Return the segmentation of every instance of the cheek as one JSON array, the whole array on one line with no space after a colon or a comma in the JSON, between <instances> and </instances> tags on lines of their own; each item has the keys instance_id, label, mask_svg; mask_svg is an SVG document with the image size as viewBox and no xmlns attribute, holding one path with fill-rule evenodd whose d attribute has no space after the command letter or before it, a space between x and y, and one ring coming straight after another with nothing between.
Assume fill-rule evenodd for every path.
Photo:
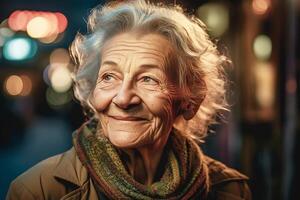
<instances>
[{"instance_id":1,"label":"cheek","mask_svg":"<svg viewBox=\"0 0 300 200\"><path fill-rule=\"evenodd\" d=\"M96 110L98 111L102 111L106 109L109 105L115 95L115 91L111 91L95 89L93 92L93 96L92 103Z\"/></svg>"},{"instance_id":2,"label":"cheek","mask_svg":"<svg viewBox=\"0 0 300 200\"><path fill-rule=\"evenodd\" d=\"M145 96L144 101L151 113L152 113L156 116L163 119L165 121L172 120L172 119L174 115L172 103L172 98L168 95L161 93L159 94L154 94Z\"/></svg>"}]
</instances>

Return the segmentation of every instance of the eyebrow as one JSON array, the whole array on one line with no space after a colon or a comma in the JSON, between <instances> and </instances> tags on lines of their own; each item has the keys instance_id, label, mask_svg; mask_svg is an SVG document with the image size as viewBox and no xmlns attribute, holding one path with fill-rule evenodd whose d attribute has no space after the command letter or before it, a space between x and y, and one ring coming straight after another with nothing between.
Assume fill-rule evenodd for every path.
<instances>
[{"instance_id":1,"label":"eyebrow","mask_svg":"<svg viewBox=\"0 0 300 200\"><path fill-rule=\"evenodd\" d=\"M138 66L143 69L157 69L162 70L162 68L157 65L153 64L145 64ZM104 65L113 65L115 67L120 68L118 64L112 61L105 61L101 64Z\"/></svg>"}]
</instances>

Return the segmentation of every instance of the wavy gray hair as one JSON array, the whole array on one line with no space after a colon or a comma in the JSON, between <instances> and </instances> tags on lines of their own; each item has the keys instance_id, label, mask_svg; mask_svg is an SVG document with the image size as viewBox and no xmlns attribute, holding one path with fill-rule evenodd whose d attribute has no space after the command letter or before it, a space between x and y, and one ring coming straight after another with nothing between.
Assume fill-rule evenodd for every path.
<instances>
[{"instance_id":1,"label":"wavy gray hair","mask_svg":"<svg viewBox=\"0 0 300 200\"><path fill-rule=\"evenodd\" d=\"M210 39L206 31L206 27L200 20L193 16L187 16L179 6L170 6L159 4L152 4L143 0L135 0L137 1L113 2L93 9L88 19L88 33L85 35L78 33L70 48L71 55L76 65L73 75L75 96L80 102L83 107L90 110L94 117L97 117L96 112L89 100L95 85L100 64L101 55L101 48L108 39L120 33L130 31L137 31L157 33L165 37L174 46L176 54L173 59L175 70L178 77L175 77L179 88L183 90L182 99L193 104L201 104L196 114L192 119L187 121L182 117L173 125L183 134L187 137L199 141L207 134L208 126L215 121L217 113L222 110L226 110L227 104L225 92L226 79L224 75L224 64L230 61L217 50L216 46Z\"/></svg>"}]
</instances>

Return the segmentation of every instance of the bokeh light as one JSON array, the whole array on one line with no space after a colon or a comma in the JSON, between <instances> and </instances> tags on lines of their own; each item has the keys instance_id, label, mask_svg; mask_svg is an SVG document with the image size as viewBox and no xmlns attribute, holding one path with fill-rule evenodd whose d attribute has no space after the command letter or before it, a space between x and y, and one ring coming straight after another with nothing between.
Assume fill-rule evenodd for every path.
<instances>
[{"instance_id":1,"label":"bokeh light","mask_svg":"<svg viewBox=\"0 0 300 200\"><path fill-rule=\"evenodd\" d=\"M27 31L28 35L33 38L39 39L43 43L48 44L54 42L58 37L62 33L67 29L68 21L64 14L58 12L52 13L54 12L43 12L33 11L23 10L25 11L20 10L16 10L9 16L8 20L8 24L11 29L17 31Z\"/></svg>"},{"instance_id":2,"label":"bokeh light","mask_svg":"<svg viewBox=\"0 0 300 200\"><path fill-rule=\"evenodd\" d=\"M6 79L4 87L8 94L14 96L18 95L22 92L23 88L23 82L21 77L17 75L12 75L10 76Z\"/></svg>"},{"instance_id":3,"label":"bokeh light","mask_svg":"<svg viewBox=\"0 0 300 200\"><path fill-rule=\"evenodd\" d=\"M7 93L8 95L15 96L19 95L20 96L26 96L30 94L32 90L32 81L29 76L25 75L10 75L5 81L4 85L4 89Z\"/></svg>"},{"instance_id":4,"label":"bokeh light","mask_svg":"<svg viewBox=\"0 0 300 200\"><path fill-rule=\"evenodd\" d=\"M7 38L11 37L16 33L10 29L6 27L2 27L1 29L0 27L0 35Z\"/></svg>"},{"instance_id":5,"label":"bokeh light","mask_svg":"<svg viewBox=\"0 0 300 200\"><path fill-rule=\"evenodd\" d=\"M11 29L15 31L25 31L28 21L28 17L27 12L23 11L17 10L10 15L8 20L8 24Z\"/></svg>"},{"instance_id":6,"label":"bokeh light","mask_svg":"<svg viewBox=\"0 0 300 200\"><path fill-rule=\"evenodd\" d=\"M218 37L225 33L228 28L229 24L229 12L227 7L221 4L213 3L208 3L198 8L197 12L197 16L206 24L211 35Z\"/></svg>"},{"instance_id":7,"label":"bokeh light","mask_svg":"<svg viewBox=\"0 0 300 200\"><path fill-rule=\"evenodd\" d=\"M28 77L30 76L24 75L19 76L21 77L23 83L23 87L21 92L20 95L23 96L27 96L31 93L32 89L32 82L30 78Z\"/></svg>"},{"instance_id":8,"label":"bokeh light","mask_svg":"<svg viewBox=\"0 0 300 200\"><path fill-rule=\"evenodd\" d=\"M252 8L254 13L258 15L262 15L266 13L267 12L271 5L271 1L269 0L253 0L252 3Z\"/></svg>"},{"instance_id":9,"label":"bokeh light","mask_svg":"<svg viewBox=\"0 0 300 200\"><path fill-rule=\"evenodd\" d=\"M258 62L257 64L256 62L254 73L255 71L255 83L256 81L258 87L256 87L256 99L258 103L261 107L271 107L274 105L275 99L275 71L272 65L266 62Z\"/></svg>"},{"instance_id":10,"label":"bokeh light","mask_svg":"<svg viewBox=\"0 0 300 200\"><path fill-rule=\"evenodd\" d=\"M49 35L49 33L51 30L51 25L48 20L44 17L36 17L32 19L31 19L28 24L27 27L27 31L28 35L32 37L33 38L43 38Z\"/></svg>"},{"instance_id":11,"label":"bokeh light","mask_svg":"<svg viewBox=\"0 0 300 200\"><path fill-rule=\"evenodd\" d=\"M67 50L62 48L58 48L51 52L49 60L50 64L54 64L57 63L61 66L64 67L68 66L68 65L70 62L70 58L69 54Z\"/></svg>"},{"instance_id":12,"label":"bokeh light","mask_svg":"<svg viewBox=\"0 0 300 200\"><path fill-rule=\"evenodd\" d=\"M54 34L47 36L43 38L39 38L39 41L45 44L49 44L55 42L58 37L58 34L54 33Z\"/></svg>"},{"instance_id":13,"label":"bokeh light","mask_svg":"<svg viewBox=\"0 0 300 200\"><path fill-rule=\"evenodd\" d=\"M71 74L67 67L54 67L52 72L49 77L51 84L52 88L57 92L62 93L67 91L71 88L72 84Z\"/></svg>"},{"instance_id":14,"label":"bokeh light","mask_svg":"<svg viewBox=\"0 0 300 200\"><path fill-rule=\"evenodd\" d=\"M266 35L258 35L254 40L253 46L253 50L256 57L261 60L268 60L270 58L272 51L272 43L270 38Z\"/></svg>"},{"instance_id":15,"label":"bokeh light","mask_svg":"<svg viewBox=\"0 0 300 200\"><path fill-rule=\"evenodd\" d=\"M2 47L5 43L5 42L11 38L15 33L15 32L10 29L6 27L1 27L0 30L0 47Z\"/></svg>"},{"instance_id":16,"label":"bokeh light","mask_svg":"<svg viewBox=\"0 0 300 200\"><path fill-rule=\"evenodd\" d=\"M49 87L46 92L46 97L47 103L51 106L49 107L55 108L60 107L68 103L72 100L72 93L70 91L63 93L59 93L54 90L50 87Z\"/></svg>"},{"instance_id":17,"label":"bokeh light","mask_svg":"<svg viewBox=\"0 0 300 200\"><path fill-rule=\"evenodd\" d=\"M49 75L49 70L51 67L51 65L49 65L46 67L45 68L43 71L43 79L45 83L49 86L51 85L50 78L49 80L50 73Z\"/></svg>"},{"instance_id":18,"label":"bokeh light","mask_svg":"<svg viewBox=\"0 0 300 200\"><path fill-rule=\"evenodd\" d=\"M66 17L62 13L56 12L55 14L58 21L58 33L60 33L64 32L67 27L68 23L68 21Z\"/></svg>"},{"instance_id":19,"label":"bokeh light","mask_svg":"<svg viewBox=\"0 0 300 200\"><path fill-rule=\"evenodd\" d=\"M9 40L4 44L3 51L3 53L4 57L8 60L17 60L15 61L21 60L33 58L37 51L37 46L36 42L28 38L14 38Z\"/></svg>"},{"instance_id":20,"label":"bokeh light","mask_svg":"<svg viewBox=\"0 0 300 200\"><path fill-rule=\"evenodd\" d=\"M50 54L49 61L50 64L46 67L43 73L43 78L46 84L51 85L53 89L57 92L65 92L71 88L72 82L70 70L69 65L70 67L70 58L69 54L67 50L62 48L57 48L59 49L56 49Z\"/></svg>"},{"instance_id":21,"label":"bokeh light","mask_svg":"<svg viewBox=\"0 0 300 200\"><path fill-rule=\"evenodd\" d=\"M58 20L55 14L50 12L44 12L42 16L48 21L50 28L49 32L48 30L48 35L46 36L50 36L54 34L57 35L59 33L58 30Z\"/></svg>"}]
</instances>

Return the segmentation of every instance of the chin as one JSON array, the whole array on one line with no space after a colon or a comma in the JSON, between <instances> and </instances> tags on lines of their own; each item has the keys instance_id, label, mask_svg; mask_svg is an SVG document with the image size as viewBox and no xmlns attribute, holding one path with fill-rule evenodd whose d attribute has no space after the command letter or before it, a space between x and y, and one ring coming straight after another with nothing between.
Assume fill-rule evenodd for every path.
<instances>
[{"instance_id":1,"label":"chin","mask_svg":"<svg viewBox=\"0 0 300 200\"><path fill-rule=\"evenodd\" d=\"M143 142L138 139L139 138L131 137L126 137L124 133L121 135L124 137L120 137L121 133L117 135L115 134L108 134L108 138L113 145L118 148L135 148L139 147L143 145Z\"/></svg>"}]
</instances>

